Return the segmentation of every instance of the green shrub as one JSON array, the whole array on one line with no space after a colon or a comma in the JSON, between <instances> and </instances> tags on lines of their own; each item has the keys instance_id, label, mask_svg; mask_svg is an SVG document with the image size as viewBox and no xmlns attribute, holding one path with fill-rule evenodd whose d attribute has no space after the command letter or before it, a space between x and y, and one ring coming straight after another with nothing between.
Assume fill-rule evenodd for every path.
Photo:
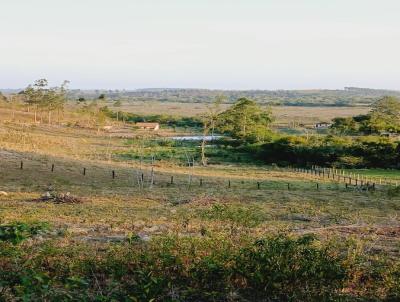
<instances>
[{"instance_id":1,"label":"green shrub","mask_svg":"<svg viewBox=\"0 0 400 302\"><path fill-rule=\"evenodd\" d=\"M237 226L254 227L260 224L265 220L265 216L260 208L253 206L247 207L243 207L239 205L229 205L217 203L207 209L202 211L201 214L202 218L216 220L227 221Z\"/></svg>"},{"instance_id":2,"label":"green shrub","mask_svg":"<svg viewBox=\"0 0 400 302\"><path fill-rule=\"evenodd\" d=\"M33 223L29 224L21 222L15 222L10 224L0 225L0 241L4 241L14 243L12 244L17 244L26 239L39 234L49 229L49 224L42 222Z\"/></svg>"},{"instance_id":3,"label":"green shrub","mask_svg":"<svg viewBox=\"0 0 400 302\"><path fill-rule=\"evenodd\" d=\"M321 249L313 246L314 237L307 235L297 239L293 239L285 236L279 236L267 239L259 240L252 246L243 248L235 260L235 272L237 276L243 278L247 286L244 290L249 297L259 297L266 296L272 299L284 300L303 301L318 297L326 299L332 298L336 293L338 289L342 287L345 276L345 271L341 264L340 259L331 255L327 249Z\"/></svg>"}]
</instances>

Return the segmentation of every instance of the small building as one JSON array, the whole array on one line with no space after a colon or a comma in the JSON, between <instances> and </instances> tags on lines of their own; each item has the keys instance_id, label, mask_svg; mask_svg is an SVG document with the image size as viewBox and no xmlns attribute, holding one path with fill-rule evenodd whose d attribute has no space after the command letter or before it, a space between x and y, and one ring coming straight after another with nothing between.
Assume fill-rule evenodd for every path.
<instances>
[{"instance_id":1,"label":"small building","mask_svg":"<svg viewBox=\"0 0 400 302\"><path fill-rule=\"evenodd\" d=\"M323 122L319 122L321 123L316 123L314 127L317 129L326 129L332 126L332 124L331 123Z\"/></svg>"},{"instance_id":2,"label":"small building","mask_svg":"<svg viewBox=\"0 0 400 302\"><path fill-rule=\"evenodd\" d=\"M150 130L155 131L159 130L160 126L159 123L143 122L138 122L135 124L135 128L136 127L143 130Z\"/></svg>"}]
</instances>

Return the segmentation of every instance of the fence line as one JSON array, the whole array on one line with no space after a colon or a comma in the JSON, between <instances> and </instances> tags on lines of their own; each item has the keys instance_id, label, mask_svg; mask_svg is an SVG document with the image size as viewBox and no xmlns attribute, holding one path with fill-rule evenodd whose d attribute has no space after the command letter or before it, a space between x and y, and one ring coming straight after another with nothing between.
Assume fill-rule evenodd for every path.
<instances>
[{"instance_id":1,"label":"fence line","mask_svg":"<svg viewBox=\"0 0 400 302\"><path fill-rule=\"evenodd\" d=\"M132 186L136 186L136 180L138 189L150 188L151 190L155 185L164 186L186 185L189 189L194 186L205 187L216 183L227 188L233 187L233 180L228 177L207 177L203 180L202 176L195 177L199 180L198 184L193 182L193 168L189 167L190 171L186 174L182 174L181 180L185 178L189 175L189 180L178 182L178 175L171 175L162 171L156 175L153 164L148 170L140 168L123 168L118 172L115 167L109 170L111 182L118 181L118 179L123 179L128 180L121 171L131 171L132 181ZM344 184L344 188L349 188L354 187L365 190L375 190L379 187L388 186L399 186L397 181L368 178L368 177L359 174L351 173L333 168L324 168L316 166L309 168L280 168L277 170L293 172L322 180L339 184ZM269 184L273 184L275 187L277 182L282 185L282 190L285 189L289 190L296 189L296 185L292 183L280 180L236 180L236 189L241 183L243 189L258 190L267 189ZM91 173L89 168L86 166L79 169L78 173L84 177L89 177ZM316 191L324 188L320 183L314 181L309 183ZM24 165L24 159L19 162L19 170L28 170L30 165ZM57 165L53 162L49 171L57 174ZM298 188L306 189L299 184ZM101 166L100 169L108 170ZM40 161L33 161L40 164ZM308 178L302 179L305 182ZM245 183L251 186L244 186ZM64 163L63 167L67 167ZM99 170L99 166L95 167Z\"/></svg>"},{"instance_id":2,"label":"fence line","mask_svg":"<svg viewBox=\"0 0 400 302\"><path fill-rule=\"evenodd\" d=\"M313 166L310 168L294 168L290 167L289 170L295 172L320 178L325 179L331 180L339 183L343 183L348 186L355 186L371 188L376 189L377 185L382 186L392 186L399 187L399 181L392 180L384 178L369 177L365 175L348 172L346 170L331 168L325 168L317 166Z\"/></svg>"}]
</instances>

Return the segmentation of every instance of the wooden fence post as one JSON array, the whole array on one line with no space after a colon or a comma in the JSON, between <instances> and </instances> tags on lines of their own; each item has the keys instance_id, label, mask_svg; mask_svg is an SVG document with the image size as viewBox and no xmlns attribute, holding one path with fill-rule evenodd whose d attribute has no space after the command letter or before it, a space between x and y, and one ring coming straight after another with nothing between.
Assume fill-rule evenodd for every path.
<instances>
[{"instance_id":1,"label":"wooden fence post","mask_svg":"<svg viewBox=\"0 0 400 302\"><path fill-rule=\"evenodd\" d=\"M154 169L152 166L151 170L151 174L150 187L151 187L151 189L154 184Z\"/></svg>"},{"instance_id":2,"label":"wooden fence post","mask_svg":"<svg viewBox=\"0 0 400 302\"><path fill-rule=\"evenodd\" d=\"M21 161L20 164L20 168L22 171L23 167L23 161Z\"/></svg>"},{"instance_id":3,"label":"wooden fence post","mask_svg":"<svg viewBox=\"0 0 400 302\"><path fill-rule=\"evenodd\" d=\"M54 172L54 166L55 168L54 164L52 164L51 171L52 172Z\"/></svg>"},{"instance_id":4,"label":"wooden fence post","mask_svg":"<svg viewBox=\"0 0 400 302\"><path fill-rule=\"evenodd\" d=\"M174 176L171 176L170 183L171 184L175 183L174 182Z\"/></svg>"},{"instance_id":5,"label":"wooden fence post","mask_svg":"<svg viewBox=\"0 0 400 302\"><path fill-rule=\"evenodd\" d=\"M112 170L112 179L115 179L115 172L116 171Z\"/></svg>"},{"instance_id":6,"label":"wooden fence post","mask_svg":"<svg viewBox=\"0 0 400 302\"><path fill-rule=\"evenodd\" d=\"M85 177L86 173L86 168L84 166L83 170L83 174Z\"/></svg>"}]
</instances>

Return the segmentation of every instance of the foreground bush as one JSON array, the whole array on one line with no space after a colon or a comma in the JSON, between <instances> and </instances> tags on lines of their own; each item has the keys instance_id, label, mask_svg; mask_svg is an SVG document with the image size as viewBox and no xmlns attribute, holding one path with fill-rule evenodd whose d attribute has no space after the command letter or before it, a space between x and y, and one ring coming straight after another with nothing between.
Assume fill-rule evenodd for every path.
<instances>
[{"instance_id":1,"label":"foreground bush","mask_svg":"<svg viewBox=\"0 0 400 302\"><path fill-rule=\"evenodd\" d=\"M318 297L326 299L335 296L336 290L342 287L345 276L345 270L341 263L339 258L331 255L327 249L320 249L311 245L314 240L313 236L303 236L296 240L281 236L265 240L259 240L252 246L244 248L236 258L235 264L235 268L239 276L243 277L246 283L247 287L246 291L251 295L257 294L260 298L267 295L280 300L287 300L292 299L301 300L313 297L314 298Z\"/></svg>"},{"instance_id":2,"label":"foreground bush","mask_svg":"<svg viewBox=\"0 0 400 302\"><path fill-rule=\"evenodd\" d=\"M311 236L295 238L284 236L275 236L253 242L248 241L234 242L225 238L188 238L164 237L145 243L135 240L124 243L96 246L89 244L74 244L64 240L58 241L49 241L36 245L1 243L0 250L0 298L5 301L21 300L26 301L194 301L326 301L346 298L341 293L351 283L353 293L371 297L378 292L394 299L399 298L399 266L392 266L390 272L383 270L388 264L381 263L368 268L364 264L370 262L349 262L344 253L337 253L327 246L323 246ZM367 283L362 283L368 281L367 290L361 291ZM361 284L357 292L356 284ZM388 285L385 294L385 281Z\"/></svg>"}]
</instances>

